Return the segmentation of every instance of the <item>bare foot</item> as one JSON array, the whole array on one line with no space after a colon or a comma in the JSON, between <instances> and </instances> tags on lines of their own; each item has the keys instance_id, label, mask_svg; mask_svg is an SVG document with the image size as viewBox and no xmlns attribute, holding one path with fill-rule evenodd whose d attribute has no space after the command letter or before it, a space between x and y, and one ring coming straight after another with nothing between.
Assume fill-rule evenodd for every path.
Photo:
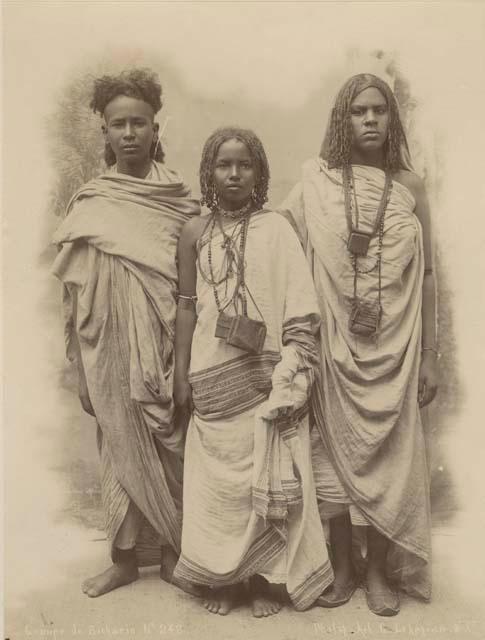
<instances>
[{"instance_id":1,"label":"bare foot","mask_svg":"<svg viewBox=\"0 0 485 640\"><path fill-rule=\"evenodd\" d=\"M209 612L221 615L227 615L236 605L238 594L238 585L232 585L221 589L214 590L212 594L204 601L203 605Z\"/></svg>"},{"instance_id":2,"label":"bare foot","mask_svg":"<svg viewBox=\"0 0 485 640\"><path fill-rule=\"evenodd\" d=\"M203 593L202 588L197 585L195 585L182 578L173 576L178 557L175 551L169 546L164 546L162 549L162 562L160 568L160 578L166 582L179 588L189 594L198 597L202 597Z\"/></svg>"},{"instance_id":3,"label":"bare foot","mask_svg":"<svg viewBox=\"0 0 485 640\"><path fill-rule=\"evenodd\" d=\"M252 604L252 608L253 616L257 618L266 617L276 614L281 610L281 604L270 592L268 583L260 576L253 576L249 582Z\"/></svg>"},{"instance_id":4,"label":"bare foot","mask_svg":"<svg viewBox=\"0 0 485 640\"><path fill-rule=\"evenodd\" d=\"M135 562L127 562L125 563L118 563L114 564L104 572L92 578L86 580L82 586L82 591L90 597L97 597L102 595L117 588L128 584L137 580L139 576L138 568Z\"/></svg>"},{"instance_id":5,"label":"bare foot","mask_svg":"<svg viewBox=\"0 0 485 640\"><path fill-rule=\"evenodd\" d=\"M267 617L273 615L277 613L281 610L281 604L276 600L271 599L270 597L260 596L253 596L252 601L252 608L253 616L257 618L263 617Z\"/></svg>"}]
</instances>

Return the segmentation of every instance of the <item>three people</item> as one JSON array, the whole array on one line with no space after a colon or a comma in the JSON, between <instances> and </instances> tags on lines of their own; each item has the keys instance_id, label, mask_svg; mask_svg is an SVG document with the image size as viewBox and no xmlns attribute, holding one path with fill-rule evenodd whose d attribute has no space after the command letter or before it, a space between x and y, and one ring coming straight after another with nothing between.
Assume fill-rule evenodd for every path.
<instances>
[{"instance_id":1,"label":"three people","mask_svg":"<svg viewBox=\"0 0 485 640\"><path fill-rule=\"evenodd\" d=\"M154 118L161 107L161 87L156 76L145 70L135 70L116 76L105 76L96 81L91 107L102 115L107 172L86 184L73 196L65 219L56 232L54 240L61 248L54 265L54 272L65 285L67 355L78 363L79 393L83 408L96 418L102 477L102 493L108 537L112 546L112 566L106 571L85 582L82 589L88 596L95 597L136 579L140 562L162 562L161 576L170 580L179 553L182 521L182 475L184 436L183 427L173 419L172 383L174 363L173 348L177 282L176 251L178 237L185 222L200 212L199 206L178 174L166 168ZM137 549L145 553L152 548L152 558L137 558Z\"/></svg>"},{"instance_id":2,"label":"three people","mask_svg":"<svg viewBox=\"0 0 485 640\"><path fill-rule=\"evenodd\" d=\"M375 614L393 615L400 611L396 585L415 595L429 598L430 520L428 474L419 408L432 400L436 392L435 288L432 265L429 210L423 181L410 169L407 143L395 99L388 85L376 76L364 73L348 79L338 94L319 157L304 163L301 180L280 209L290 218L303 241L312 270L321 314L321 375L314 387L312 406L316 429L312 431L313 464L321 517L329 522L335 582L319 601L322 606L334 607L348 602L358 583L352 556L352 526L364 527L367 562L364 578L368 605Z\"/></svg>"},{"instance_id":3,"label":"three people","mask_svg":"<svg viewBox=\"0 0 485 640\"><path fill-rule=\"evenodd\" d=\"M351 550L355 532L367 556L364 579L369 609L382 616L400 611L396 587L429 598L430 521L428 477L419 408L432 400L436 391L435 290L432 267L429 210L423 183L410 169L408 149L395 98L385 81L366 73L349 79L338 94L319 158L305 162L300 181L279 209L297 230L309 263L293 230L279 213L264 210L270 172L262 144L250 130L220 128L205 142L200 169L202 200L210 212L202 217L180 178L152 159L160 150L154 116L160 107L160 88L153 78L136 72L98 81L92 107L102 113L111 171L86 185L74 197L55 240L63 246L54 270L65 284L72 313L68 320L69 351L78 361L81 402L97 419L103 474L103 491L114 564L108 571L85 583L87 595L97 595L137 578L136 544L146 527L164 547L168 580L181 548L173 579L209 590L204 604L210 612L226 615L234 605L248 580L254 616L270 616L282 606L272 585L284 585L295 608L340 606L350 599L359 581ZM182 458L186 423L182 541L180 546ZM329 524L332 566L329 561L321 521ZM171 401L173 391L179 419L175 420ZM178 236L178 275L174 262ZM175 334L175 295L178 288Z\"/></svg>"}]
</instances>

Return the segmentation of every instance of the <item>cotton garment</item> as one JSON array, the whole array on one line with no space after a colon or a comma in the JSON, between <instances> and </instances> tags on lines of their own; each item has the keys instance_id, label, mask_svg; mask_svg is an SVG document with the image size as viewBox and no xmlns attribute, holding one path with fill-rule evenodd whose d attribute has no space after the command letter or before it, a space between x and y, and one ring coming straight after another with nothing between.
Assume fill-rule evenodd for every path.
<instances>
[{"instance_id":1,"label":"cotton garment","mask_svg":"<svg viewBox=\"0 0 485 640\"><path fill-rule=\"evenodd\" d=\"M175 258L178 238L184 222L200 210L179 175L154 162L146 180L110 171L87 183L73 197L68 208L68 214L55 234L54 240L61 248L54 265L54 273L64 284L64 295L68 357L74 358L72 335L77 333L91 401L97 421L102 473L102 490L108 537L113 544L128 513L128 520L120 534L120 548L126 548L133 537L151 541L159 552L160 544L168 544L176 551L180 550L182 482L183 432L174 422L172 394L174 325L176 308L177 272ZM72 293L77 293L77 319L74 327L72 311Z\"/></svg>"},{"instance_id":2,"label":"cotton garment","mask_svg":"<svg viewBox=\"0 0 485 640\"><path fill-rule=\"evenodd\" d=\"M296 609L307 609L333 579L319 516L312 473L308 413L308 400L317 361L315 335L318 330L318 311L310 273L296 235L284 219L273 212L261 211L251 215L245 254L245 279L248 291L248 313L251 318L266 322L267 333L262 354L250 354L214 336L218 314L213 288L208 281L210 223L199 242L197 282L197 323L193 337L189 380L192 386L195 409L188 429L184 475L184 513L181 555L174 574L197 584L216 588L238 583L258 573L270 582L285 584ZM219 282L227 258L220 229L215 226L211 246L211 258L215 279ZM222 306L231 300L236 280L236 275L217 287ZM240 226L237 221L224 220L224 233L233 240L237 252ZM279 416L280 407L288 407L288 416ZM237 310L230 304L225 311L233 316Z\"/></svg>"},{"instance_id":3,"label":"cotton garment","mask_svg":"<svg viewBox=\"0 0 485 640\"><path fill-rule=\"evenodd\" d=\"M349 319L354 290L354 273L347 245L348 236L341 169L329 169L322 159L314 159L303 164L302 178L281 207L281 212L292 220L302 239L313 274L321 315L321 378L314 386L312 407L319 438L314 435L313 460L318 497L323 515L329 517L339 512L339 505L351 505L354 518L370 524L392 541L389 559L389 576L410 593L426 598L430 597L430 515L428 470L418 400L418 382L421 348L421 308L424 267L421 224L414 213L415 203L413 195L405 186L394 180L385 216L382 256L382 317L377 337L362 337L349 332ZM385 182L385 172L373 167L353 165L360 229L371 233ZM369 300L378 300L378 280L376 264L378 239L373 237L367 256L358 260L358 269L369 272L358 276L357 295Z\"/></svg>"}]
</instances>

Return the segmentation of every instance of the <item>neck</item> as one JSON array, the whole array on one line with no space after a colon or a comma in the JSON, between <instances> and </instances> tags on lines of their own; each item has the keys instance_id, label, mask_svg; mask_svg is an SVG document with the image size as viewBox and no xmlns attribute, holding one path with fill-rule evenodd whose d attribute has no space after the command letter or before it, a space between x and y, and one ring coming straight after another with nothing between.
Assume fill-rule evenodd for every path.
<instances>
[{"instance_id":1,"label":"neck","mask_svg":"<svg viewBox=\"0 0 485 640\"><path fill-rule=\"evenodd\" d=\"M357 150L353 150L351 154L351 164L356 164L361 165L372 166L384 170L384 155L383 150L379 149L374 151L370 151L366 153L362 153Z\"/></svg>"},{"instance_id":2,"label":"neck","mask_svg":"<svg viewBox=\"0 0 485 640\"><path fill-rule=\"evenodd\" d=\"M253 205L252 199L249 199L244 202L240 203L233 203L227 202L221 199L218 204L220 210L224 210L229 212L236 212L246 208L249 212L255 210L254 203Z\"/></svg>"},{"instance_id":3,"label":"neck","mask_svg":"<svg viewBox=\"0 0 485 640\"><path fill-rule=\"evenodd\" d=\"M121 161L122 162L117 162L116 168L118 173L129 175L133 177L144 179L150 171L152 162L150 157L142 163L133 164Z\"/></svg>"}]
</instances>

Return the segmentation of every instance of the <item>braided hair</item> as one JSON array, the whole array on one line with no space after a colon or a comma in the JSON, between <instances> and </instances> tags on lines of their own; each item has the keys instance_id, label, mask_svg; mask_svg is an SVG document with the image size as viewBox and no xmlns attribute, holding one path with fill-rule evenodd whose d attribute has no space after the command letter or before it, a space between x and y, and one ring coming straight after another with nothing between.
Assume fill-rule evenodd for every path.
<instances>
[{"instance_id":1,"label":"braided hair","mask_svg":"<svg viewBox=\"0 0 485 640\"><path fill-rule=\"evenodd\" d=\"M95 80L92 99L90 105L94 113L99 112L102 117L107 106L117 96L125 96L141 100L150 105L156 115L162 107L162 88L157 74L146 68L133 68L122 72L117 75L105 75ZM150 155L155 161L163 162L165 154L159 141L154 141L150 150ZM105 162L110 167L116 163L116 157L110 145L106 142L105 151Z\"/></svg>"},{"instance_id":2,"label":"braided hair","mask_svg":"<svg viewBox=\"0 0 485 640\"><path fill-rule=\"evenodd\" d=\"M255 205L260 209L267 200L267 194L270 176L268 161L262 143L253 131L234 127L223 127L213 132L206 142L203 149L199 172L202 198L200 203L207 206L212 211L217 210L218 200L214 180L214 172L215 162L220 146L228 140L236 139L246 145L255 167L256 181L252 197Z\"/></svg>"},{"instance_id":3,"label":"braided hair","mask_svg":"<svg viewBox=\"0 0 485 640\"><path fill-rule=\"evenodd\" d=\"M389 127L387 139L384 146L384 168L389 171L394 172L400 169L410 169L408 144L400 116L397 101L388 84L380 78L372 74L359 74L350 78L339 91L331 113L324 140L321 148L320 155L327 163L329 168L341 168L346 165L350 164L352 147L351 105L358 94L370 87L378 89L386 100L389 112Z\"/></svg>"}]
</instances>

